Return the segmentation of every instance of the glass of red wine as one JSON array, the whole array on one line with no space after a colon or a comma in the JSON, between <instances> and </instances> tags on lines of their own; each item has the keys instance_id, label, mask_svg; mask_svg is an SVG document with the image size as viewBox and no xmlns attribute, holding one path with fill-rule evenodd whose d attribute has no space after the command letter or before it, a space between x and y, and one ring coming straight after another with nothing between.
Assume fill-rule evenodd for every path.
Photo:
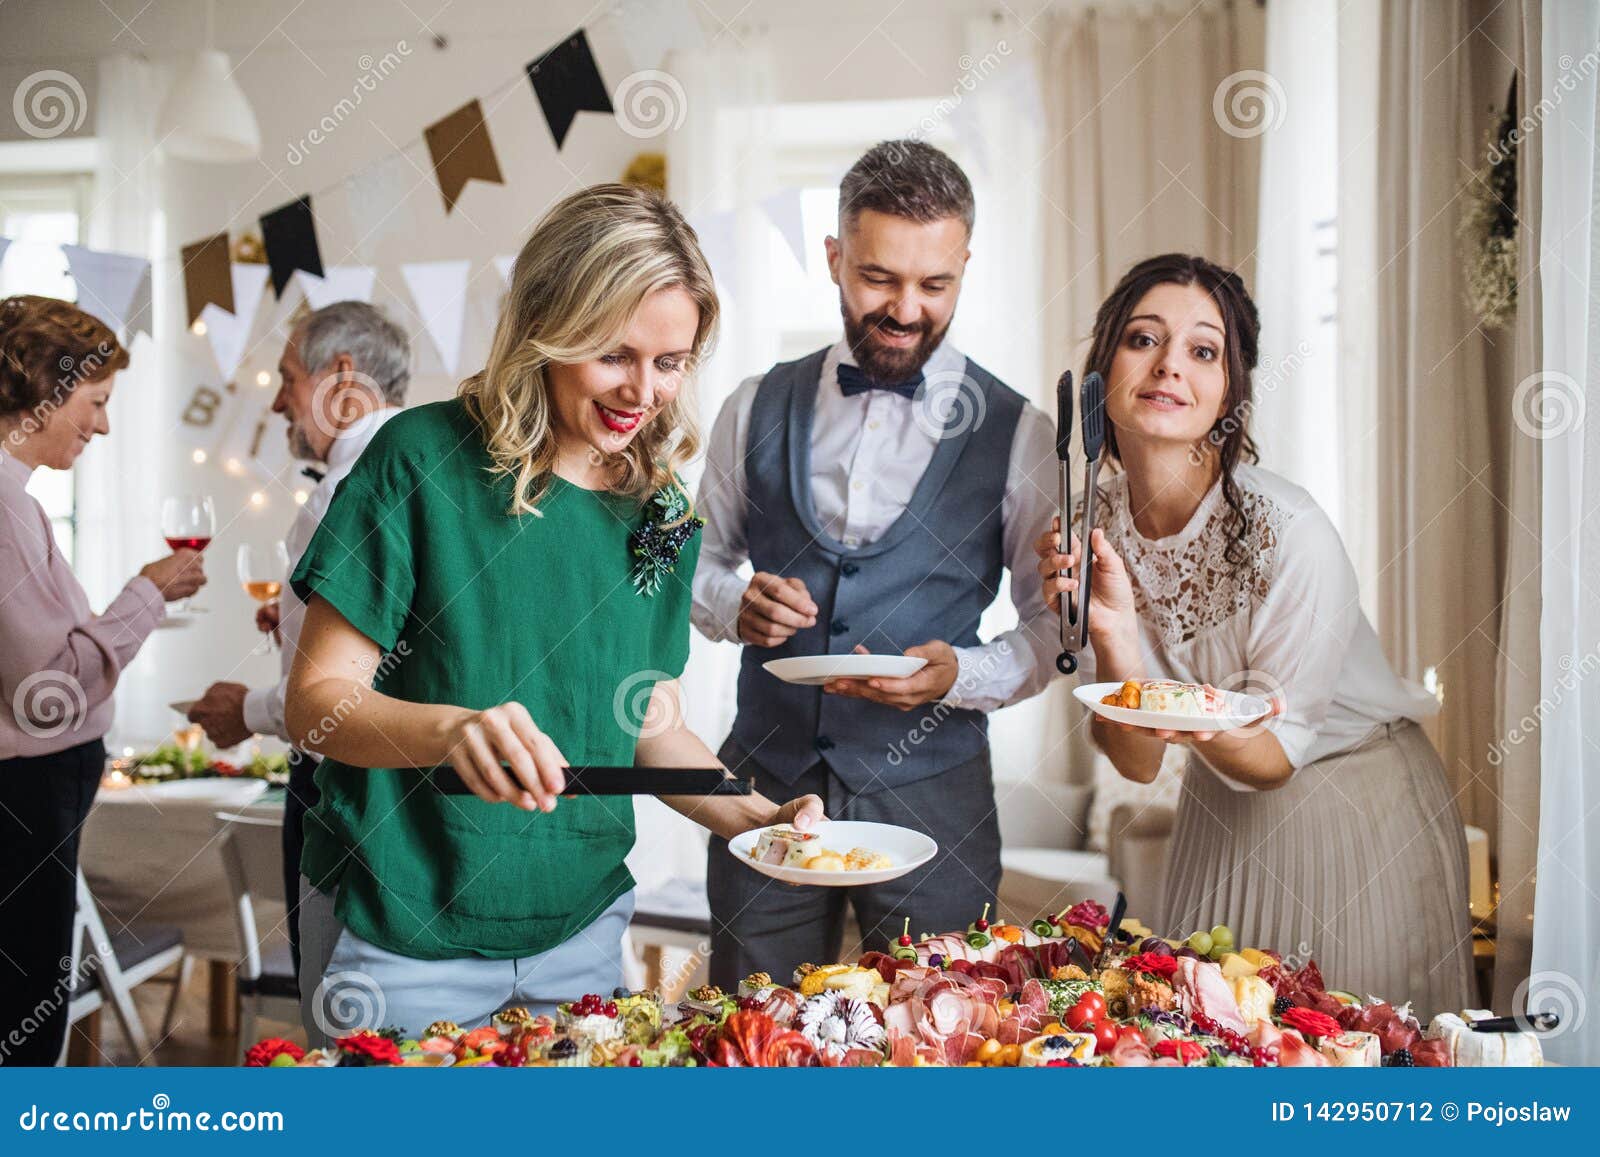
<instances>
[{"instance_id":1,"label":"glass of red wine","mask_svg":"<svg viewBox=\"0 0 1600 1157\"><path fill-rule=\"evenodd\" d=\"M190 549L203 552L215 535L215 514L212 498L207 495L184 494L166 498L162 505L161 530L166 543L171 550ZM209 609L195 605L191 599L183 599L173 605L176 612L203 612Z\"/></svg>"}]
</instances>

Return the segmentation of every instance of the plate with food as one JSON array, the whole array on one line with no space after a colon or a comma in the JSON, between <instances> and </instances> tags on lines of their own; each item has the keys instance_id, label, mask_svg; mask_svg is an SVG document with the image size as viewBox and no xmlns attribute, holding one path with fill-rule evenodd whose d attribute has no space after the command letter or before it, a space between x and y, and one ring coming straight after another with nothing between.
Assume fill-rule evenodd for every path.
<instances>
[{"instance_id":1,"label":"plate with food","mask_svg":"<svg viewBox=\"0 0 1600 1157\"><path fill-rule=\"evenodd\" d=\"M769 661L763 664L764 669L785 682L803 685L821 685L833 679L846 678L904 678L916 673L927 664L926 658L897 655L851 653L832 655L791 657Z\"/></svg>"},{"instance_id":2,"label":"plate with food","mask_svg":"<svg viewBox=\"0 0 1600 1157\"><path fill-rule=\"evenodd\" d=\"M845 887L881 883L898 878L930 861L939 847L929 835L908 828L882 823L840 820L819 822L803 832L783 824L744 832L729 841L729 852L763 874L788 883Z\"/></svg>"},{"instance_id":3,"label":"plate with food","mask_svg":"<svg viewBox=\"0 0 1600 1157\"><path fill-rule=\"evenodd\" d=\"M1267 701L1257 696L1220 690L1209 685L1161 679L1085 684L1074 688L1074 696L1096 714L1112 721L1153 729L1176 731L1223 731L1241 728L1260 721L1272 709Z\"/></svg>"}]
</instances>

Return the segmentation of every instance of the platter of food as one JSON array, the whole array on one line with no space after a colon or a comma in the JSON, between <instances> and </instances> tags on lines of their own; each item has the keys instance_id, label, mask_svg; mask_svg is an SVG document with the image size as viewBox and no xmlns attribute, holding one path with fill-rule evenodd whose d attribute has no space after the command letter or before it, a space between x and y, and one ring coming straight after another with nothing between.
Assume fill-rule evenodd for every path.
<instances>
[{"instance_id":1,"label":"platter of food","mask_svg":"<svg viewBox=\"0 0 1600 1157\"><path fill-rule=\"evenodd\" d=\"M870 654L840 654L816 656L798 656L768 661L763 664L764 669L785 682L802 685L821 685L833 679L848 678L906 678L918 671L928 663L925 658L900 655Z\"/></svg>"},{"instance_id":2,"label":"platter of food","mask_svg":"<svg viewBox=\"0 0 1600 1157\"><path fill-rule=\"evenodd\" d=\"M1233 931L1222 924L1169 939L1129 917L1115 927L1104 905L1087 900L1032 921L990 919L988 907L963 930L912 938L909 928L850 962L798 964L789 975L750 974L731 992L705 984L674 1000L654 991L590 993L539 1013L523 1007L505 1008L480 1024L462 1025L443 1019L401 1030L379 1026L351 1030L329 1047L307 1051L291 1041L269 1037L248 1049L249 1066L554 1067L1090 1067L1385 1068L1541 1066L1541 1032L1559 1024L1551 1014L1491 1019L1483 1009L1414 1013L1401 994L1362 997L1328 988L1315 961L1296 962L1268 948L1237 947Z\"/></svg>"},{"instance_id":3,"label":"platter of food","mask_svg":"<svg viewBox=\"0 0 1600 1157\"><path fill-rule=\"evenodd\" d=\"M1074 696L1094 713L1112 721L1147 728L1174 731L1222 731L1240 728L1261 721L1272 710L1269 702L1256 696L1220 690L1207 684L1196 684L1167 680L1125 681L1082 684L1074 689Z\"/></svg>"},{"instance_id":4,"label":"platter of food","mask_svg":"<svg viewBox=\"0 0 1600 1157\"><path fill-rule=\"evenodd\" d=\"M939 848L936 842L924 833L891 824L843 821L822 821L803 832L781 825L744 832L729 841L729 851L760 873L791 884L846 887L886 882L898 878L930 861Z\"/></svg>"}]
</instances>

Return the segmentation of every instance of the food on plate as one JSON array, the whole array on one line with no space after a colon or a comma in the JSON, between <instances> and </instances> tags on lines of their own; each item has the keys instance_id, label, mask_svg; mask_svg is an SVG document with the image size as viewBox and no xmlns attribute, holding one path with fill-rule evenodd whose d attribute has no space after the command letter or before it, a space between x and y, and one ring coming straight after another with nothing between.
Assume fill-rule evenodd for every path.
<instances>
[{"instance_id":1,"label":"food on plate","mask_svg":"<svg viewBox=\"0 0 1600 1157\"><path fill-rule=\"evenodd\" d=\"M1168 714L1192 716L1217 715L1225 713L1225 700L1222 692L1208 684L1187 683L1171 680L1126 680L1118 690L1103 697L1101 701L1104 705Z\"/></svg>"},{"instance_id":2,"label":"food on plate","mask_svg":"<svg viewBox=\"0 0 1600 1157\"><path fill-rule=\"evenodd\" d=\"M670 1005L657 992L621 988L559 1005L555 1019L510 1006L470 1029L437 1019L413 1040L392 1029L356 1032L304 1054L286 1041L265 1039L247 1051L246 1064L261 1067L841 1067L1421 1067L1541 1064L1540 1039L1532 1032L1490 1033L1471 1027L1489 1013L1472 1010L1435 1016L1424 1032L1409 1006L1328 989L1315 960L1294 966L1265 949L1234 949L1234 933L1221 923L1179 939L1158 937L1136 921L1113 928L1103 905L1086 900L1059 914L1030 921L992 918L990 905L962 930L912 938L908 920L883 950L869 950L854 961L798 965L791 974L750 973L733 995L706 984ZM1100 937L1101 954L1087 955L1079 936Z\"/></svg>"},{"instance_id":3,"label":"food on plate","mask_svg":"<svg viewBox=\"0 0 1600 1157\"><path fill-rule=\"evenodd\" d=\"M878 851L857 847L843 853L821 847L818 833L801 832L787 827L777 827L763 831L750 853L751 858L762 863L820 871L861 871L885 869L893 866L890 857Z\"/></svg>"}]
</instances>

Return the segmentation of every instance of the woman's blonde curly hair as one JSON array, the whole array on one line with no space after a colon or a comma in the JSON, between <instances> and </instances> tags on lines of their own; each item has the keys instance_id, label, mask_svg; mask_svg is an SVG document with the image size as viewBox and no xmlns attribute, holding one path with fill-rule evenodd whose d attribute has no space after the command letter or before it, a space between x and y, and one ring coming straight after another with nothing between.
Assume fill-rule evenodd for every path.
<instances>
[{"instance_id":1,"label":"woman's blonde curly hair","mask_svg":"<svg viewBox=\"0 0 1600 1157\"><path fill-rule=\"evenodd\" d=\"M641 500L676 482L678 470L699 452L701 440L691 389L691 375L714 341L719 309L712 274L693 231L670 200L651 190L619 184L600 184L563 199L540 220L516 260L485 369L462 383L458 392L485 439L494 473L515 480L510 514L536 513L558 459L547 366L587 361L612 351L623 338L632 316L650 293L669 287L682 287L699 306L699 321L682 389L614 458L617 479L611 490Z\"/></svg>"}]
</instances>

